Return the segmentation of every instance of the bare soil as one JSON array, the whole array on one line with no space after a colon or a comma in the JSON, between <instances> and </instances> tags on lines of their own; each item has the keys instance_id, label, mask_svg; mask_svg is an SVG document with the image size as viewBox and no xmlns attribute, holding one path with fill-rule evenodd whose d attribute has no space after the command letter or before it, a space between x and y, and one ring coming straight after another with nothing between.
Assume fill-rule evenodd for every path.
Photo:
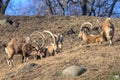
<instances>
[{"instance_id":1,"label":"bare soil","mask_svg":"<svg viewBox=\"0 0 120 80\"><path fill-rule=\"evenodd\" d=\"M25 16L19 17L2 16L1 15L0 20L7 19L8 19L14 22L13 23L5 25L0 26L0 52L0 80L114 80L113 76L115 75L119 75L120 77L120 52L119 54L120 48L120 19L112 19L112 21L115 27L115 32L114 39L113 38L114 45L113 46L109 46L107 41L102 44L93 44L81 46L80 44L82 43L79 38L77 38L78 33L79 31L80 25L86 21L87 21L91 22L94 26L98 26L98 25L96 21L98 18L101 22L105 20L105 18L94 17L82 16L66 16L68 17L62 16L47 16L43 17L39 16L23 17ZM48 58L43 58L42 60L38 59L38 60L31 59L27 62L25 63L21 63L21 56L19 55L15 55L14 58L15 66L13 67L9 67L6 62L6 56L7 56L4 50L3 44L7 44L9 40L14 37L24 37L29 36L32 32L37 31L49 30L54 33L64 33L70 30L70 28L74 28L72 29L77 33L75 34L71 35L64 34L64 43L62 52L54 56L46 57ZM62 71L67 67L71 66L72 65L77 65L82 67L86 69L86 72L85 72L81 75L77 77L70 77L70 78L62 76ZM35 63L39 65L37 66L27 72L19 72L19 69L30 63Z\"/></svg>"}]
</instances>

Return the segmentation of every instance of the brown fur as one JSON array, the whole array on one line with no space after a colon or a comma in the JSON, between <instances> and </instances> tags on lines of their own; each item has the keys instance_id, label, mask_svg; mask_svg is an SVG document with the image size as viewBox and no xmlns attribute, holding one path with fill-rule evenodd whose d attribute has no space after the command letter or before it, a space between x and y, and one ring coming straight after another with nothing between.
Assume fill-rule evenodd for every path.
<instances>
[{"instance_id":1,"label":"brown fur","mask_svg":"<svg viewBox=\"0 0 120 80\"><path fill-rule=\"evenodd\" d=\"M57 34L59 35L54 34L56 41L57 48L57 52L60 52L62 50L63 46L63 35L61 34Z\"/></svg>"},{"instance_id":2,"label":"brown fur","mask_svg":"<svg viewBox=\"0 0 120 80\"><path fill-rule=\"evenodd\" d=\"M105 40L104 39L102 35L89 35L84 32L80 32L78 36L79 38L80 36L83 40L84 41L88 44L93 43L101 43Z\"/></svg>"},{"instance_id":3,"label":"brown fur","mask_svg":"<svg viewBox=\"0 0 120 80\"><path fill-rule=\"evenodd\" d=\"M22 58L22 63L24 59L24 62L26 62L26 57L29 56L33 54L32 51L36 51L34 53L36 52L37 53L37 50L34 45L32 45L31 43L25 43L25 44L23 44L23 46L22 46L23 58ZM32 54L31 53L32 53ZM34 54L35 55L35 54ZM37 54L36 55L37 55Z\"/></svg>"},{"instance_id":4,"label":"brown fur","mask_svg":"<svg viewBox=\"0 0 120 80\"><path fill-rule=\"evenodd\" d=\"M17 54L21 54L23 58L22 59L22 63L24 59L25 60L26 55L32 52L33 48L35 51L35 47L30 43L28 43L28 39L26 42L26 39L22 38L15 37L17 38L12 38L10 41L10 43L9 41L7 47L5 47L5 52L6 52L8 56L7 57L7 62L9 66L12 66L13 64L13 56Z\"/></svg>"},{"instance_id":5,"label":"brown fur","mask_svg":"<svg viewBox=\"0 0 120 80\"><path fill-rule=\"evenodd\" d=\"M113 40L114 32L114 26L111 21L110 18L107 18L103 23L101 26L101 33L106 39L106 41L109 40L109 45L112 45L113 43L112 38Z\"/></svg>"},{"instance_id":6,"label":"brown fur","mask_svg":"<svg viewBox=\"0 0 120 80\"><path fill-rule=\"evenodd\" d=\"M51 43L50 45L46 47L47 51L46 49L46 55L51 56L55 55L56 53L57 46Z\"/></svg>"},{"instance_id":7,"label":"brown fur","mask_svg":"<svg viewBox=\"0 0 120 80\"><path fill-rule=\"evenodd\" d=\"M34 43L30 44L32 43L26 43L22 46L23 56L23 60L26 61L26 57L31 55L35 57L34 58L38 59L37 58L37 56L40 56L41 60L43 55L40 51L40 49L38 45Z\"/></svg>"},{"instance_id":8,"label":"brown fur","mask_svg":"<svg viewBox=\"0 0 120 80\"><path fill-rule=\"evenodd\" d=\"M52 43L44 48L47 50L45 52L45 54L51 56L49 55L53 55L56 54L57 50L56 38L53 34L53 33L47 30L43 31L43 33L47 33L50 34L53 39L53 43Z\"/></svg>"},{"instance_id":9,"label":"brown fur","mask_svg":"<svg viewBox=\"0 0 120 80\"><path fill-rule=\"evenodd\" d=\"M25 42L26 41L20 38L15 37L17 38L12 38L8 44L6 48L5 46L5 50L8 56L7 57L8 65L14 65L11 63L11 59L12 60L14 55L20 53L18 54L22 54L22 49L21 48Z\"/></svg>"}]
</instances>

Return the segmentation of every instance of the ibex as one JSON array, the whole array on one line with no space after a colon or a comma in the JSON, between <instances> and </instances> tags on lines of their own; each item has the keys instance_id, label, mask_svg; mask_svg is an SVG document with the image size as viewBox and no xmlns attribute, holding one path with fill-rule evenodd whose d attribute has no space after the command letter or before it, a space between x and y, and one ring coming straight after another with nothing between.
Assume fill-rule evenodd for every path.
<instances>
[{"instance_id":1,"label":"ibex","mask_svg":"<svg viewBox=\"0 0 120 80\"><path fill-rule=\"evenodd\" d=\"M17 38L13 38L9 41L11 42L8 42L8 44L5 48L5 52L6 52L8 56L7 57L7 64L10 66L14 65L13 58L13 56L17 54L21 54L22 56L22 62L26 61L25 60L26 55L29 55L32 51L33 50L37 50L36 46L32 45L32 44L29 37L25 38L27 39L21 38L15 37ZM30 53L29 54L29 52L30 52Z\"/></svg>"},{"instance_id":2,"label":"ibex","mask_svg":"<svg viewBox=\"0 0 120 80\"><path fill-rule=\"evenodd\" d=\"M105 37L106 41L108 40L109 41L109 45L112 45L113 43L114 30L114 26L113 23L112 23L110 18L106 18L106 19L101 25L100 23L97 19L97 21L100 26L101 30L101 34Z\"/></svg>"},{"instance_id":3,"label":"ibex","mask_svg":"<svg viewBox=\"0 0 120 80\"><path fill-rule=\"evenodd\" d=\"M39 45L38 45L35 43L26 43L24 44L23 44L22 48L23 56L23 60L22 61L26 62L26 57L30 56L31 55L35 57L37 60L37 56L40 56L41 60L43 55L40 53L40 49ZM42 45L41 47L43 47Z\"/></svg>"},{"instance_id":4,"label":"ibex","mask_svg":"<svg viewBox=\"0 0 120 80\"><path fill-rule=\"evenodd\" d=\"M101 43L105 40L104 39L102 35L95 35L86 33L86 31L84 30L82 30L84 25L86 24L93 25L89 22L86 22L82 24L80 28L80 33L79 31L78 37L82 38L83 41L86 41L84 42L88 44L91 43ZM92 26L91 25L91 27L92 27Z\"/></svg>"},{"instance_id":5,"label":"ibex","mask_svg":"<svg viewBox=\"0 0 120 80\"><path fill-rule=\"evenodd\" d=\"M45 54L48 56L56 54L57 48L56 41L54 35L52 34L53 33L47 30L44 30L43 33L47 33L51 35L53 39L53 44L51 41L50 45L46 46L45 49Z\"/></svg>"},{"instance_id":6,"label":"ibex","mask_svg":"<svg viewBox=\"0 0 120 80\"><path fill-rule=\"evenodd\" d=\"M62 47L63 43L62 45L63 39L63 35L61 34L57 34L59 35L54 34L48 30L44 30L43 33L47 33L50 34L53 40L53 44L51 41L50 45L44 47L40 49L40 51L45 53L47 57L48 56L55 55L57 53L61 50L62 50Z\"/></svg>"},{"instance_id":7,"label":"ibex","mask_svg":"<svg viewBox=\"0 0 120 80\"><path fill-rule=\"evenodd\" d=\"M63 35L59 33L58 35L54 34L56 41L57 48L57 52L60 52L62 50L63 46Z\"/></svg>"},{"instance_id":8,"label":"ibex","mask_svg":"<svg viewBox=\"0 0 120 80\"><path fill-rule=\"evenodd\" d=\"M13 65L13 56L16 54L22 54L22 47L25 42L26 44L26 40L22 38L19 38L15 37L17 38L13 38L9 41L11 42L8 42L7 46L5 47L5 51L7 54L7 62L9 66Z\"/></svg>"}]
</instances>

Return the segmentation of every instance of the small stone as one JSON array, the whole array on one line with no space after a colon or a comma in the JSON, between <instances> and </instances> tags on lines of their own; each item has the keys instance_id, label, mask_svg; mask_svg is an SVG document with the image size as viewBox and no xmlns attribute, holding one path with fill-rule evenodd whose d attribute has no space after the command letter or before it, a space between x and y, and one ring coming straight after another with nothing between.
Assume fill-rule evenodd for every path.
<instances>
[{"instance_id":1,"label":"small stone","mask_svg":"<svg viewBox=\"0 0 120 80\"><path fill-rule=\"evenodd\" d=\"M0 19L0 24L1 26L5 25L7 20L5 19L1 20Z\"/></svg>"},{"instance_id":2,"label":"small stone","mask_svg":"<svg viewBox=\"0 0 120 80\"><path fill-rule=\"evenodd\" d=\"M114 75L113 78L116 79L120 79L120 75Z\"/></svg>"},{"instance_id":3,"label":"small stone","mask_svg":"<svg viewBox=\"0 0 120 80\"><path fill-rule=\"evenodd\" d=\"M30 64L25 64L27 65L23 66L22 67L18 69L19 74L20 73L24 72L24 73L28 72L34 68L38 66L38 64L34 63L28 63Z\"/></svg>"}]
</instances>

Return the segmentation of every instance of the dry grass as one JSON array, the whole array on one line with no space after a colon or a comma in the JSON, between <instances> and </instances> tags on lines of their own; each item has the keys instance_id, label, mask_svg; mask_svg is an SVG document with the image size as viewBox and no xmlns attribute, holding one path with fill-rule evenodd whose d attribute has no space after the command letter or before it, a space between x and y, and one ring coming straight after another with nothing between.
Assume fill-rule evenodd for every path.
<instances>
[{"instance_id":1,"label":"dry grass","mask_svg":"<svg viewBox=\"0 0 120 80\"><path fill-rule=\"evenodd\" d=\"M62 32L69 30L71 27L76 33L76 35L69 35L71 36L65 35L64 38L64 47L63 51L55 56L51 56L47 58L45 58L41 60L35 60L31 59L28 63L21 64L20 62L21 60L21 56L18 55L14 56L14 58L16 65L15 67L8 67L7 63L6 65L6 60L5 58L6 56L3 48L1 48L0 59L1 63L0 64L0 79L7 77L6 78L5 80L108 80L112 79L112 77L116 72L116 74L120 74L120 53L119 55L120 49L119 50L120 45L119 41L120 37L120 29L119 27L120 23L120 19L112 19L112 20L115 25L115 29L114 46L109 47L107 42L101 45L95 44L91 46L80 46L81 42L76 36L77 36L79 31L79 27L82 23L86 21L90 21L95 26L99 26L95 23L98 18L101 22L106 19L102 18L92 17L81 16L61 17L60 16L50 17L41 17L39 16L35 17L8 17L11 19L16 21L20 23L19 26L20 27L10 26L1 26L0 29L0 38L1 44L3 43L7 43L11 37L20 36L18 37L23 37L28 36L34 31L42 31L46 29L51 30L53 33ZM62 70L71 65L78 65L85 68L87 71L83 74L80 76L72 78L66 78L61 75ZM35 63L39 65L27 72L19 72L19 69L29 63ZM12 76L8 78L8 73L12 75Z\"/></svg>"}]
</instances>

